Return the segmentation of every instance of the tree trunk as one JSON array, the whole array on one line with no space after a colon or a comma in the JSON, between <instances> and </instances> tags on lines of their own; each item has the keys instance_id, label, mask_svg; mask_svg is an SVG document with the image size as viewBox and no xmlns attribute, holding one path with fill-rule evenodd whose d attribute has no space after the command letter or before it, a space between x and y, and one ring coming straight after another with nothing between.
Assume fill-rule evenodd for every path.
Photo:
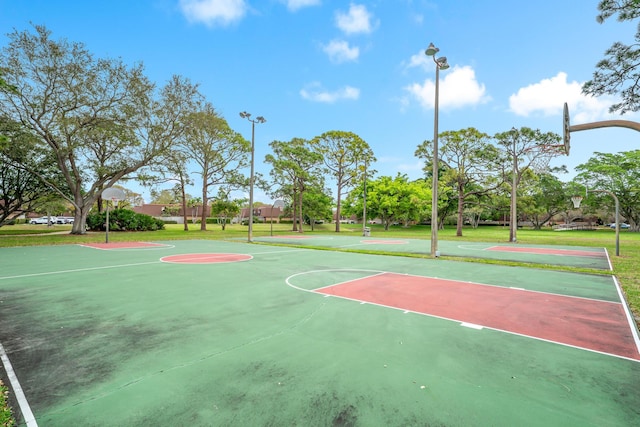
<instances>
[{"instance_id":1,"label":"tree trunk","mask_svg":"<svg viewBox=\"0 0 640 427\"><path fill-rule=\"evenodd\" d=\"M303 233L303 218L302 203L303 193L301 190L298 195L299 203L298 201L299 207L299 213L298 211L299 219L299 233Z\"/></svg>"},{"instance_id":2,"label":"tree trunk","mask_svg":"<svg viewBox=\"0 0 640 427\"><path fill-rule=\"evenodd\" d=\"M297 193L294 189L293 193L292 202L292 218L293 226L292 231L296 232L298 231L297 224L297 214L298 210Z\"/></svg>"},{"instance_id":3,"label":"tree trunk","mask_svg":"<svg viewBox=\"0 0 640 427\"><path fill-rule=\"evenodd\" d=\"M337 185L337 196L336 217L336 226L335 231L336 233L340 232L341 207L341 181L339 181Z\"/></svg>"},{"instance_id":4,"label":"tree trunk","mask_svg":"<svg viewBox=\"0 0 640 427\"><path fill-rule=\"evenodd\" d=\"M462 237L463 235L462 230L464 218L463 217L464 201L463 196L464 198L463 190L459 189L458 194L458 204L457 221L456 236L458 237Z\"/></svg>"},{"instance_id":5,"label":"tree trunk","mask_svg":"<svg viewBox=\"0 0 640 427\"><path fill-rule=\"evenodd\" d=\"M70 234L82 235L86 234L86 219L91 208L90 204L89 207L82 206L80 209L76 208L74 216L74 222L72 225L72 229Z\"/></svg>"},{"instance_id":6,"label":"tree trunk","mask_svg":"<svg viewBox=\"0 0 640 427\"><path fill-rule=\"evenodd\" d=\"M184 181L182 178L180 181L181 189L182 207L183 213L184 231L188 231L188 217L186 201L186 197Z\"/></svg>"},{"instance_id":7,"label":"tree trunk","mask_svg":"<svg viewBox=\"0 0 640 427\"><path fill-rule=\"evenodd\" d=\"M206 179L203 179L202 198L202 203L203 207L201 215L201 228L200 226L201 231L206 231L207 227L206 220L207 219L206 212L206 207L208 204L207 194L208 190L207 186Z\"/></svg>"}]
</instances>

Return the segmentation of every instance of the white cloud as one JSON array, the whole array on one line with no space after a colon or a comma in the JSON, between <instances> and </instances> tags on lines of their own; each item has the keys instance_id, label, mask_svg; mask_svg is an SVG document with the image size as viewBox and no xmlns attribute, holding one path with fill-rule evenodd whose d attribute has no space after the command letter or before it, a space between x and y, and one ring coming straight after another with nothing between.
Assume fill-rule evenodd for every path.
<instances>
[{"instance_id":1,"label":"white cloud","mask_svg":"<svg viewBox=\"0 0 640 427\"><path fill-rule=\"evenodd\" d=\"M572 122L579 123L596 121L611 116L608 112L609 106L614 103L612 97L600 97L596 98L582 94L582 83L574 81L568 82L566 73L560 72L555 76L519 89L517 93L510 96L509 101L510 110L517 115L525 117L538 114L545 116L558 116L562 114L562 110L565 102L568 104Z\"/></svg>"},{"instance_id":2,"label":"white cloud","mask_svg":"<svg viewBox=\"0 0 640 427\"><path fill-rule=\"evenodd\" d=\"M399 163L397 166L398 171L405 173L417 172L421 172L423 169L425 164L424 161L420 160L415 160L411 163L403 162L404 163Z\"/></svg>"},{"instance_id":3,"label":"white cloud","mask_svg":"<svg viewBox=\"0 0 640 427\"><path fill-rule=\"evenodd\" d=\"M470 105L475 105L485 103L491 99L486 93L485 85L479 83L476 79L474 70L470 66L456 67L446 71L441 71L439 86L439 108L446 109L452 109L459 108ZM406 91L425 108L434 108L435 98L435 81L428 79L421 84L415 83L405 87Z\"/></svg>"},{"instance_id":4,"label":"white cloud","mask_svg":"<svg viewBox=\"0 0 640 427\"><path fill-rule=\"evenodd\" d=\"M413 55L412 55L408 63L403 63L404 68L409 68L418 67L426 71L434 70L435 65L432 58L427 56L424 52L425 51L421 51Z\"/></svg>"},{"instance_id":5,"label":"white cloud","mask_svg":"<svg viewBox=\"0 0 640 427\"><path fill-rule=\"evenodd\" d=\"M373 31L372 16L367 10L366 6L351 3L348 13L336 12L336 26L346 34L369 33Z\"/></svg>"},{"instance_id":6,"label":"white cloud","mask_svg":"<svg viewBox=\"0 0 640 427\"><path fill-rule=\"evenodd\" d=\"M340 100L358 100L360 93L360 89L349 86L345 86L342 88L332 92L328 91L323 88L321 84L317 82L313 82L305 88L300 90L300 95L305 99L316 102L329 103L333 103Z\"/></svg>"},{"instance_id":7,"label":"white cloud","mask_svg":"<svg viewBox=\"0 0 640 427\"><path fill-rule=\"evenodd\" d=\"M210 27L216 25L226 26L243 18L247 11L247 6L244 0L180 0L179 5L180 9L189 22L203 23Z\"/></svg>"},{"instance_id":8,"label":"white cloud","mask_svg":"<svg viewBox=\"0 0 640 427\"><path fill-rule=\"evenodd\" d=\"M283 0L283 3L285 3L287 7L290 11L296 11L302 8L312 6L320 5L322 1L318 0Z\"/></svg>"},{"instance_id":9,"label":"white cloud","mask_svg":"<svg viewBox=\"0 0 640 427\"><path fill-rule=\"evenodd\" d=\"M347 41L339 40L333 40L328 44L323 46L323 50L329 57L332 62L338 63L357 60L359 56L359 47L350 47Z\"/></svg>"}]
</instances>

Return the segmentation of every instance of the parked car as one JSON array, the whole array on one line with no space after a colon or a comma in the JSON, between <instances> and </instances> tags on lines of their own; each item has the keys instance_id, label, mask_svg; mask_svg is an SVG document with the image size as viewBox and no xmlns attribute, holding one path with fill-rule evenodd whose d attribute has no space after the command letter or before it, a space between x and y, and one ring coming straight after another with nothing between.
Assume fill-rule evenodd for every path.
<instances>
[{"instance_id":1,"label":"parked car","mask_svg":"<svg viewBox=\"0 0 640 427\"><path fill-rule=\"evenodd\" d=\"M30 220L30 224L53 224L57 223L57 218L52 216L51 217L45 216L37 218L34 218Z\"/></svg>"},{"instance_id":2,"label":"parked car","mask_svg":"<svg viewBox=\"0 0 640 427\"><path fill-rule=\"evenodd\" d=\"M620 223L620 229L629 229L630 227L630 225L625 223ZM616 223L611 223L609 226L610 228L615 229L616 225Z\"/></svg>"},{"instance_id":3,"label":"parked car","mask_svg":"<svg viewBox=\"0 0 640 427\"><path fill-rule=\"evenodd\" d=\"M72 217L57 217L56 223L59 224L73 224L74 222L74 218Z\"/></svg>"}]
</instances>

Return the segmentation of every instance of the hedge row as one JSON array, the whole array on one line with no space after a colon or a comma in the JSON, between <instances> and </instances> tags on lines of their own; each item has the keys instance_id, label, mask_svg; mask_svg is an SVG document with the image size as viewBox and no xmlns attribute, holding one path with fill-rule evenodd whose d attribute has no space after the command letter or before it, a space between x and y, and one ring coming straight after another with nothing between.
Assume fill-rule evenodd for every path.
<instances>
[{"instance_id":1,"label":"hedge row","mask_svg":"<svg viewBox=\"0 0 640 427\"><path fill-rule=\"evenodd\" d=\"M151 216L134 212L134 211L126 209L115 209L109 212L109 231L154 231L164 229L164 222ZM89 214L86 223L87 229L93 231L106 231L106 212Z\"/></svg>"}]
</instances>

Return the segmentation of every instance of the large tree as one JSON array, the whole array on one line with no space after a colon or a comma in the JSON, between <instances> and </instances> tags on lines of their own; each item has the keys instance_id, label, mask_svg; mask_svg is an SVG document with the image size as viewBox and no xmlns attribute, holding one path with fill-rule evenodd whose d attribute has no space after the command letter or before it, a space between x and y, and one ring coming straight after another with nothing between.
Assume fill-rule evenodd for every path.
<instances>
[{"instance_id":1,"label":"large tree","mask_svg":"<svg viewBox=\"0 0 640 427\"><path fill-rule=\"evenodd\" d=\"M366 202L366 210L369 218L379 218L382 222L386 231L393 222L403 223L406 227L410 222L417 222L426 215L430 205L431 190L427 188L426 181L422 180L410 181L406 175L399 174L395 177L383 176L367 181ZM361 216L363 212L364 198L364 187L359 185L346 199L345 213Z\"/></svg>"},{"instance_id":2,"label":"large tree","mask_svg":"<svg viewBox=\"0 0 640 427\"><path fill-rule=\"evenodd\" d=\"M319 166L322 162L322 157L320 153L312 150L309 141L301 138L294 138L287 142L275 140L270 143L273 153L265 156L265 162L271 164L272 168L270 172L276 192L292 200L293 220L293 231L303 232L303 201L305 192L311 189L322 189L324 182L322 174L322 170Z\"/></svg>"},{"instance_id":3,"label":"large tree","mask_svg":"<svg viewBox=\"0 0 640 427\"><path fill-rule=\"evenodd\" d=\"M559 172L556 170L550 170L537 173L530 172L522 182L519 189L518 202L518 211L531 222L534 228L538 230L555 216L565 211L570 201L571 194L567 194L567 186L551 172Z\"/></svg>"},{"instance_id":4,"label":"large tree","mask_svg":"<svg viewBox=\"0 0 640 427\"><path fill-rule=\"evenodd\" d=\"M634 112L640 109L640 58L640 27L639 25L635 35L635 42L631 44L626 44L622 42L615 42L605 53L605 58L598 62L592 80L586 82L583 86L583 93L595 96L607 95L618 95L622 97L621 101L612 105L609 110L613 112L618 111L622 114L630 111ZM599 13L596 19L601 23L614 15L618 16L618 21L632 21L640 17L640 2L636 0L601 0L598 6Z\"/></svg>"},{"instance_id":5,"label":"large tree","mask_svg":"<svg viewBox=\"0 0 640 427\"><path fill-rule=\"evenodd\" d=\"M490 136L473 128L469 128L456 131L449 131L438 134L441 144L439 152L440 167L446 171L443 180L451 185L455 189L457 196L457 236L462 236L462 227L466 200L471 198L475 199L496 189L502 183L496 167L499 162L500 154L496 147L490 143ZM433 158L433 141L425 141L416 149L415 156L426 160L428 170L432 170L430 164Z\"/></svg>"},{"instance_id":6,"label":"large tree","mask_svg":"<svg viewBox=\"0 0 640 427\"><path fill-rule=\"evenodd\" d=\"M7 84L16 90L0 86L0 107L3 113L21 123L39 138L40 147L44 155L52 155L64 178L64 187L50 181L37 170L29 168L75 208L75 218L72 234L85 234L86 217L103 190L148 164L168 149L181 134L180 120L186 107L197 92L196 87L184 79L176 76L156 94L154 85L145 77L141 64L130 68L117 59L95 59L82 43L51 39L51 33L43 26L35 26L35 32L13 32L8 35L10 42L0 53L0 64Z\"/></svg>"},{"instance_id":7,"label":"large tree","mask_svg":"<svg viewBox=\"0 0 640 427\"><path fill-rule=\"evenodd\" d=\"M328 191L324 191L319 187L312 187L303 193L302 210L304 213L305 222L307 220L313 232L316 223L318 223L331 220L333 202Z\"/></svg>"},{"instance_id":8,"label":"large tree","mask_svg":"<svg viewBox=\"0 0 640 427\"><path fill-rule=\"evenodd\" d=\"M335 181L337 190L336 201L336 220L335 231L340 232L341 204L342 194L349 189L357 185L364 178L363 169L376 160L372 151L368 144L361 138L357 135L351 132L341 131L328 131L319 136L315 137L312 142L315 151L319 152L322 156L324 164Z\"/></svg>"},{"instance_id":9,"label":"large tree","mask_svg":"<svg viewBox=\"0 0 640 427\"><path fill-rule=\"evenodd\" d=\"M518 129L512 128L510 131L499 133L494 136L498 145L502 148L504 157L503 174L511 179L504 180L511 183L510 237L509 242L517 242L517 224L518 220L517 207L517 189L525 174L531 171L540 172L547 170L549 162L553 157L560 155L560 136L551 132L546 133L526 127Z\"/></svg>"},{"instance_id":10,"label":"large tree","mask_svg":"<svg viewBox=\"0 0 640 427\"><path fill-rule=\"evenodd\" d=\"M20 214L37 211L44 204L56 197L51 194L51 189L37 176L26 169L23 165L28 165L30 169L36 169L50 181L61 182L60 175L56 168L53 157L41 156L37 149L37 139L20 124L0 116L0 225Z\"/></svg>"},{"instance_id":11,"label":"large tree","mask_svg":"<svg viewBox=\"0 0 640 427\"><path fill-rule=\"evenodd\" d=\"M231 129L224 118L217 112L211 104L205 103L199 110L188 115L185 120L186 131L180 143L180 149L189 161L198 166L194 173L201 177L203 207L208 205L209 187L222 185L226 188L240 188L246 185L246 180L239 171L248 165L251 152L251 144L238 133ZM201 230L206 230L206 208L201 214Z\"/></svg>"},{"instance_id":12,"label":"large tree","mask_svg":"<svg viewBox=\"0 0 640 427\"><path fill-rule=\"evenodd\" d=\"M186 186L192 183L189 174L187 162L187 156L178 148L174 147L164 153L158 158L153 161L149 166L145 167L143 172L137 174L137 179L145 185L153 187L171 182L176 183L172 192L178 195L179 202L182 206L183 226L184 231L188 231L188 203L190 199L186 192Z\"/></svg>"},{"instance_id":13,"label":"large tree","mask_svg":"<svg viewBox=\"0 0 640 427\"><path fill-rule=\"evenodd\" d=\"M619 200L620 213L629 223L632 229L637 232L640 228L640 174L640 149L614 154L596 152L586 163L577 166L576 169L579 173L574 180L585 184L589 190L589 198L594 198L600 201L599 205L614 206L614 200L606 191L613 193Z\"/></svg>"}]
</instances>

